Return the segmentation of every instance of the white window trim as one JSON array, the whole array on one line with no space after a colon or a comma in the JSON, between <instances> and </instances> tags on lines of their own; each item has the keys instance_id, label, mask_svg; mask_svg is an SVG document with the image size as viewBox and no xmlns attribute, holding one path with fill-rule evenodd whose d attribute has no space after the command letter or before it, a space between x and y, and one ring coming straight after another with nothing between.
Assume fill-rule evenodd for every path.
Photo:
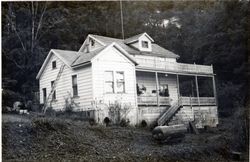
<instances>
[{"instance_id":1,"label":"white window trim","mask_svg":"<svg viewBox=\"0 0 250 162\"><path fill-rule=\"evenodd\" d=\"M106 92L105 86L106 82L105 77L104 78L104 93L107 94L125 94L126 92L126 81L125 76L126 72L121 70L116 71L114 70L105 70L104 73L105 75L105 72L112 72L113 74L113 93L109 92ZM123 72L124 78L124 92L117 92L117 81L116 77L117 79L117 75L116 73L118 72Z\"/></svg>"}]
</instances>

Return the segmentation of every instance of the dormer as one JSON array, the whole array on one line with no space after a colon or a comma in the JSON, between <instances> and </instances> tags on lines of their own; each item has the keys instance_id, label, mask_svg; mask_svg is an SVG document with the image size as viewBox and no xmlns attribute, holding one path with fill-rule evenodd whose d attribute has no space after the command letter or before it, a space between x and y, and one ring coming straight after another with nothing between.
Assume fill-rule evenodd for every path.
<instances>
[{"instance_id":1,"label":"dormer","mask_svg":"<svg viewBox=\"0 0 250 162\"><path fill-rule=\"evenodd\" d=\"M83 52L87 53L95 50L103 46L104 44L97 39L93 37L90 35L88 35L86 39L80 49L79 52Z\"/></svg>"},{"instance_id":2,"label":"dormer","mask_svg":"<svg viewBox=\"0 0 250 162\"><path fill-rule=\"evenodd\" d=\"M152 50L152 42L154 42L154 41L147 33L144 33L137 35L127 39L125 41L126 44L138 49L139 51L146 52L151 52Z\"/></svg>"}]
</instances>

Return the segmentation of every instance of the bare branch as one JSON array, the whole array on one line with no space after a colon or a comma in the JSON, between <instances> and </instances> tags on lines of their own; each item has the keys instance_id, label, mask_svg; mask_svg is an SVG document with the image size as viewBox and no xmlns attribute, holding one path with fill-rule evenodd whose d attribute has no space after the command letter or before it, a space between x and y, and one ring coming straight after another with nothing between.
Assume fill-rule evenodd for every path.
<instances>
[{"instance_id":1,"label":"bare branch","mask_svg":"<svg viewBox=\"0 0 250 162\"><path fill-rule=\"evenodd\" d=\"M35 41L36 40L40 29L42 24L43 17L46 11L47 7L47 3L46 1L41 15L38 25L38 26L35 37Z\"/></svg>"},{"instance_id":2,"label":"bare branch","mask_svg":"<svg viewBox=\"0 0 250 162\"><path fill-rule=\"evenodd\" d=\"M26 51L26 49L24 45L24 43L21 38L19 34L16 29L16 27L14 27L15 34L16 34L21 44L24 51ZM7 18L10 22L11 24L11 20L8 15Z\"/></svg>"}]
</instances>

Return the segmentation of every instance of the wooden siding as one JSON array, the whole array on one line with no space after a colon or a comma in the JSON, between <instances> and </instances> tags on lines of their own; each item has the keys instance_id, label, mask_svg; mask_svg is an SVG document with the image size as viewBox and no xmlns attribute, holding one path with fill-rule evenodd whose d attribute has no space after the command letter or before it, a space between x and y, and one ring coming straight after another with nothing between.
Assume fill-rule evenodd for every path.
<instances>
[{"instance_id":1,"label":"wooden siding","mask_svg":"<svg viewBox=\"0 0 250 162\"><path fill-rule=\"evenodd\" d=\"M120 102L124 105L126 104L131 106L131 109L129 114L128 117L131 123L134 124L136 123L136 118L137 118L136 114L137 100L136 91L135 72L135 68L134 64L129 61L126 57L119 52L119 51L112 47L111 46L108 50L103 52L93 59L92 63L93 83L93 92L94 98L97 103L103 103L107 105L116 101ZM106 93L105 90L105 71L113 71L114 73L117 71L123 71L124 73L125 85L125 93ZM104 110L104 111L108 111L109 110ZM116 83L114 83L115 85L116 87Z\"/></svg>"},{"instance_id":2,"label":"wooden siding","mask_svg":"<svg viewBox=\"0 0 250 162\"><path fill-rule=\"evenodd\" d=\"M146 88L146 94L141 95L144 96L155 96L156 98L156 94L153 94L152 91L155 90L156 90L156 84L155 73L146 72L142 72L138 71L136 73L137 84L139 84L140 88L143 84ZM177 101L178 97L177 90L177 86L176 75L173 75L169 74L166 78L165 74L162 74L158 73L158 75L159 85L166 84L168 85L169 94L169 98L170 102L171 103L175 101Z\"/></svg>"},{"instance_id":3,"label":"wooden siding","mask_svg":"<svg viewBox=\"0 0 250 162\"><path fill-rule=\"evenodd\" d=\"M142 120L145 120L149 125L154 123L160 116L162 114L170 107L168 106L157 107L155 106L142 106L138 107L139 120L139 124Z\"/></svg>"},{"instance_id":4,"label":"wooden siding","mask_svg":"<svg viewBox=\"0 0 250 162\"><path fill-rule=\"evenodd\" d=\"M92 83L91 66L81 68L81 69L77 70L73 70L66 66L60 78L56 87L56 101L52 101L52 107L57 110L62 110L65 106L65 98L69 98L70 94L72 96L73 92L72 85L72 75L77 75L78 93L79 97L75 98L74 97L75 104L76 102L79 106L80 107L75 107L75 110L83 110L91 108L91 101L93 100L92 91ZM48 96L51 90L51 81L55 80L57 76L58 72L60 68L63 63L61 60L54 55L52 55L40 79L40 103L43 103L43 94L42 89L46 87L47 95ZM56 69L52 69L52 61L56 61L57 67Z\"/></svg>"},{"instance_id":5,"label":"wooden siding","mask_svg":"<svg viewBox=\"0 0 250 162\"><path fill-rule=\"evenodd\" d=\"M182 124L188 124L189 121L193 121L195 120L200 122L196 122L196 127L198 128L202 128L205 126L207 126L216 127L218 123L218 117L217 106L192 106L194 107L188 106L183 106L177 114L175 114L175 115L169 123L169 125Z\"/></svg>"}]
</instances>

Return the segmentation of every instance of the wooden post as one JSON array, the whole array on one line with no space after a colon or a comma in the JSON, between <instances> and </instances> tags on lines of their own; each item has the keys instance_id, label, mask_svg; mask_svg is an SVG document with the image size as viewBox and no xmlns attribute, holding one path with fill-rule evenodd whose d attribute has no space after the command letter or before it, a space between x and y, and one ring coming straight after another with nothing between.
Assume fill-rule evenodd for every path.
<instances>
[{"instance_id":1,"label":"wooden post","mask_svg":"<svg viewBox=\"0 0 250 162\"><path fill-rule=\"evenodd\" d=\"M179 83L179 76L180 75L176 74L177 78L177 90L178 98L177 101L179 105L181 102L180 92Z\"/></svg>"},{"instance_id":2,"label":"wooden post","mask_svg":"<svg viewBox=\"0 0 250 162\"><path fill-rule=\"evenodd\" d=\"M177 78L177 87L178 99L180 98L180 94L179 81L179 76L180 75L176 74Z\"/></svg>"},{"instance_id":3,"label":"wooden post","mask_svg":"<svg viewBox=\"0 0 250 162\"><path fill-rule=\"evenodd\" d=\"M213 90L215 101L216 106L218 104L217 97L216 85L215 81L215 77L213 76L212 75L213 85Z\"/></svg>"},{"instance_id":4,"label":"wooden post","mask_svg":"<svg viewBox=\"0 0 250 162\"><path fill-rule=\"evenodd\" d=\"M200 108L200 102L199 93L198 82L197 75L195 75L195 79L196 87L197 96L199 108Z\"/></svg>"},{"instance_id":5,"label":"wooden post","mask_svg":"<svg viewBox=\"0 0 250 162\"><path fill-rule=\"evenodd\" d=\"M158 94L159 90L159 85L158 78L158 74L159 73L155 72L156 82L156 88L157 102L157 106L159 106L159 92Z\"/></svg>"}]
</instances>

